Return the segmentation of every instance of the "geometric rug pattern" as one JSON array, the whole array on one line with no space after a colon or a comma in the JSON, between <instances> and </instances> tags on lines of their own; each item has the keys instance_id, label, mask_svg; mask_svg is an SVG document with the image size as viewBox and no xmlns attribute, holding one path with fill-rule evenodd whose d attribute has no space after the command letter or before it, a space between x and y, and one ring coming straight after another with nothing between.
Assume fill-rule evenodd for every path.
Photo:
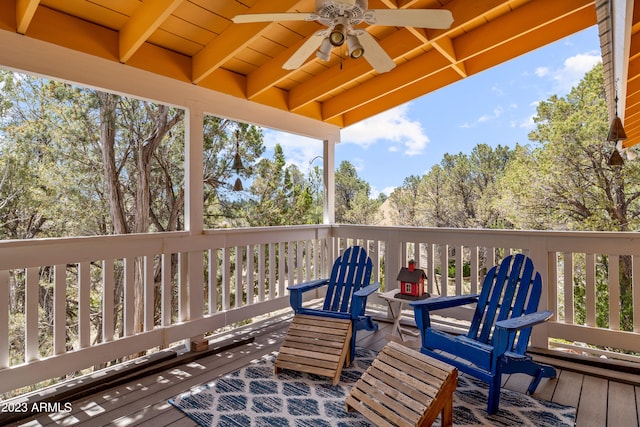
<instances>
[{"instance_id":1,"label":"geometric rug pattern","mask_svg":"<svg viewBox=\"0 0 640 427\"><path fill-rule=\"evenodd\" d=\"M369 350L357 348L355 359L351 366L343 369L339 383L333 387L329 378L295 371L283 370L276 376L273 370L273 363L277 353L270 354L237 371L195 388L170 400L171 404L202 426L285 427L367 427L372 425L359 412L346 412L345 401L351 388L378 354ZM486 414L487 389L485 384L471 377L460 375L454 398L454 426L524 426L539 427L574 426L575 408L537 400L527 395L507 390L501 391L499 412L490 416ZM434 426L440 425L438 419Z\"/></svg>"}]
</instances>

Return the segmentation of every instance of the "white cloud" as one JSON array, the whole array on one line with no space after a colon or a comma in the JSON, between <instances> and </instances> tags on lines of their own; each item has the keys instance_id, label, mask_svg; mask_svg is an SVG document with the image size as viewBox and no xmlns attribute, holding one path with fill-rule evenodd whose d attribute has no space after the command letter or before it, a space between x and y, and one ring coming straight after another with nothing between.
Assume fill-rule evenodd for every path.
<instances>
[{"instance_id":1,"label":"white cloud","mask_svg":"<svg viewBox=\"0 0 640 427\"><path fill-rule=\"evenodd\" d=\"M321 156L323 152L323 141L292 134L276 131L269 129L263 129L264 139L264 143L268 151L263 155L272 158L273 148L279 143L283 149L286 159L289 164L295 164L302 172L306 172L310 167L309 162L317 156Z\"/></svg>"},{"instance_id":2,"label":"white cloud","mask_svg":"<svg viewBox=\"0 0 640 427\"><path fill-rule=\"evenodd\" d=\"M382 193L388 196L390 196L397 187L393 186L389 186L391 187L386 187L381 190L380 193Z\"/></svg>"},{"instance_id":3,"label":"white cloud","mask_svg":"<svg viewBox=\"0 0 640 427\"><path fill-rule=\"evenodd\" d=\"M391 147L395 147L397 151L401 149L407 156L415 156L423 153L429 140L425 133L421 123L408 117L409 105L405 104L382 113L346 128L342 132L342 142L356 144L365 149L374 144L381 142L392 143Z\"/></svg>"},{"instance_id":4,"label":"white cloud","mask_svg":"<svg viewBox=\"0 0 640 427\"><path fill-rule=\"evenodd\" d=\"M504 110L501 106L497 106L499 107L494 108L492 114L485 114L478 118L478 123L481 123L496 119L500 117L504 111Z\"/></svg>"},{"instance_id":5,"label":"white cloud","mask_svg":"<svg viewBox=\"0 0 640 427\"><path fill-rule=\"evenodd\" d=\"M602 60L600 52L594 52L580 53L568 58L563 62L562 66L554 70L548 70L544 73L540 73L536 69L536 75L541 78L551 78L554 82L554 86L553 91L561 95L566 94L584 78L585 74L589 71L598 63Z\"/></svg>"},{"instance_id":6,"label":"white cloud","mask_svg":"<svg viewBox=\"0 0 640 427\"><path fill-rule=\"evenodd\" d=\"M550 71L548 67L537 67L535 71L535 75L542 78L543 77L547 76L550 72Z\"/></svg>"}]
</instances>

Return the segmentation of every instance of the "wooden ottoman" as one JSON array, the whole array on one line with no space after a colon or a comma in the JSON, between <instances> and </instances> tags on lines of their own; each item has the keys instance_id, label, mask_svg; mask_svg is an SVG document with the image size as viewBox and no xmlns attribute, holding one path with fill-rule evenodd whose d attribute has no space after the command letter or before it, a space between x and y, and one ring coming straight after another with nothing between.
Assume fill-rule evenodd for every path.
<instances>
[{"instance_id":1,"label":"wooden ottoman","mask_svg":"<svg viewBox=\"0 0 640 427\"><path fill-rule=\"evenodd\" d=\"M453 426L453 394L457 385L458 369L394 342L389 342L351 390L346 402L347 410L356 410L378 426L429 426L442 414L441 426Z\"/></svg>"},{"instance_id":2,"label":"wooden ottoman","mask_svg":"<svg viewBox=\"0 0 640 427\"><path fill-rule=\"evenodd\" d=\"M297 314L293 318L284 341L274 364L275 374L282 368L331 377L334 386L339 382L342 367L350 361L349 354L352 331L352 322L348 319L340 319L318 316Z\"/></svg>"}]
</instances>

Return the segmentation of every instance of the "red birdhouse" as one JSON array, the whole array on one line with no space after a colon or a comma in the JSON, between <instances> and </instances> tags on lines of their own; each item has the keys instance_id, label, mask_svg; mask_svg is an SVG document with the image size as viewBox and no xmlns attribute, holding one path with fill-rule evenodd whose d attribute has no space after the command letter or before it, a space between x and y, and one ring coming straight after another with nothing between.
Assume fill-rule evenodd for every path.
<instances>
[{"instance_id":1,"label":"red birdhouse","mask_svg":"<svg viewBox=\"0 0 640 427\"><path fill-rule=\"evenodd\" d=\"M416 268L416 264L414 260L410 260L408 263L408 267L402 267L398 275L397 280L400 281L400 294L415 297L422 297L424 294L424 280L426 276L425 272L421 269Z\"/></svg>"}]
</instances>

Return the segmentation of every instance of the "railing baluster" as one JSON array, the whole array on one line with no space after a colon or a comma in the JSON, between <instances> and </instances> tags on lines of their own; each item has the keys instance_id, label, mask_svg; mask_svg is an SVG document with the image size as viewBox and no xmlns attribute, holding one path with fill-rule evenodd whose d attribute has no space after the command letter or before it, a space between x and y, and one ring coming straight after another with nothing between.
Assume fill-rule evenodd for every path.
<instances>
[{"instance_id":1,"label":"railing baluster","mask_svg":"<svg viewBox=\"0 0 640 427\"><path fill-rule=\"evenodd\" d=\"M171 261L172 255L170 254L162 253L160 262L162 263L161 280L161 325L165 327L171 325L172 321L172 282Z\"/></svg>"},{"instance_id":2,"label":"railing baluster","mask_svg":"<svg viewBox=\"0 0 640 427\"><path fill-rule=\"evenodd\" d=\"M294 280L295 274L295 270L297 267L294 257L296 251L295 247L297 242L291 240L287 245L287 286L295 284ZM284 291L280 294L284 296Z\"/></svg>"},{"instance_id":3,"label":"railing baluster","mask_svg":"<svg viewBox=\"0 0 640 427\"><path fill-rule=\"evenodd\" d=\"M255 245L248 245L246 248L247 268L246 273L247 281L247 304L250 305L254 304L255 286L254 278L255 268L255 264L254 260L255 254Z\"/></svg>"},{"instance_id":4,"label":"railing baluster","mask_svg":"<svg viewBox=\"0 0 640 427\"><path fill-rule=\"evenodd\" d=\"M448 287L448 250L449 246L447 244L443 244L439 246L441 251L440 255L441 277L441 291L443 296L449 296Z\"/></svg>"},{"instance_id":5,"label":"railing baluster","mask_svg":"<svg viewBox=\"0 0 640 427\"><path fill-rule=\"evenodd\" d=\"M107 259L102 261L102 342L108 342L114 340L115 315L114 310L114 259Z\"/></svg>"},{"instance_id":6,"label":"railing baluster","mask_svg":"<svg viewBox=\"0 0 640 427\"><path fill-rule=\"evenodd\" d=\"M431 243L427 244L427 270L428 292L433 296L437 288L436 278L435 261L435 245ZM441 292L438 290L438 295Z\"/></svg>"},{"instance_id":7,"label":"railing baluster","mask_svg":"<svg viewBox=\"0 0 640 427\"><path fill-rule=\"evenodd\" d=\"M125 337L132 336L135 331L135 272L136 262L134 257L127 257L123 259L124 275L124 311L123 315L124 319L124 333Z\"/></svg>"},{"instance_id":8,"label":"railing baluster","mask_svg":"<svg viewBox=\"0 0 640 427\"><path fill-rule=\"evenodd\" d=\"M243 305L243 248L240 246L235 246L235 269L234 292L235 295L234 300L234 307L238 308Z\"/></svg>"},{"instance_id":9,"label":"railing baluster","mask_svg":"<svg viewBox=\"0 0 640 427\"><path fill-rule=\"evenodd\" d=\"M8 368L10 364L9 343L9 321L10 299L10 289L9 272L3 269L0 273L0 304L3 306L0 306L0 369Z\"/></svg>"},{"instance_id":10,"label":"railing baluster","mask_svg":"<svg viewBox=\"0 0 640 427\"><path fill-rule=\"evenodd\" d=\"M469 248L470 252L470 272L471 274L470 293L474 294L479 292L479 282L480 284L479 276L480 272L479 257L479 247L475 245Z\"/></svg>"},{"instance_id":11,"label":"railing baluster","mask_svg":"<svg viewBox=\"0 0 640 427\"><path fill-rule=\"evenodd\" d=\"M304 256L305 264L304 262L305 267L304 274L301 281L308 281L315 277L313 273L312 269L315 264L313 257L314 256L313 245L312 247L313 241L306 240L304 244Z\"/></svg>"},{"instance_id":12,"label":"railing baluster","mask_svg":"<svg viewBox=\"0 0 640 427\"><path fill-rule=\"evenodd\" d=\"M54 265L54 299L53 308L54 312L53 337L54 354L57 355L62 354L66 352L66 322L67 318L66 303L66 265L62 264ZM0 301L4 300L0 295Z\"/></svg>"},{"instance_id":13,"label":"railing baluster","mask_svg":"<svg viewBox=\"0 0 640 427\"><path fill-rule=\"evenodd\" d=\"M78 326L79 348L85 348L90 346L91 331L90 320L90 262L83 262L78 265Z\"/></svg>"},{"instance_id":14,"label":"railing baluster","mask_svg":"<svg viewBox=\"0 0 640 427\"><path fill-rule=\"evenodd\" d=\"M586 285L586 325L594 327L596 326L596 277L595 254L591 253L587 253L585 257Z\"/></svg>"},{"instance_id":15,"label":"railing baluster","mask_svg":"<svg viewBox=\"0 0 640 427\"><path fill-rule=\"evenodd\" d=\"M276 292L276 271L277 267L276 250L274 243L269 243L269 255L268 259L269 267L269 299L274 299Z\"/></svg>"},{"instance_id":16,"label":"railing baluster","mask_svg":"<svg viewBox=\"0 0 640 427\"><path fill-rule=\"evenodd\" d=\"M39 327L38 329L39 317L38 309L39 303L39 273L40 269L36 267L26 269L25 309L25 331L26 335L25 344L25 361L28 362L39 359Z\"/></svg>"},{"instance_id":17,"label":"railing baluster","mask_svg":"<svg viewBox=\"0 0 640 427\"><path fill-rule=\"evenodd\" d=\"M257 249L258 253L258 284L257 282L258 290L258 301L262 303L265 299L266 272L266 256L265 252L267 249L265 245L259 244Z\"/></svg>"},{"instance_id":18,"label":"railing baluster","mask_svg":"<svg viewBox=\"0 0 640 427\"><path fill-rule=\"evenodd\" d=\"M278 289L277 296L283 296L285 292L286 282L285 284L286 278L286 274L285 270L286 264L286 251L285 247L286 243L281 241L278 245Z\"/></svg>"},{"instance_id":19,"label":"railing baluster","mask_svg":"<svg viewBox=\"0 0 640 427\"><path fill-rule=\"evenodd\" d=\"M155 280L154 271L154 255L146 255L144 258L144 276L143 281L144 291L143 295L144 301L144 331L150 331L154 329L155 308L154 305ZM194 315L191 312L189 316Z\"/></svg>"},{"instance_id":20,"label":"railing baluster","mask_svg":"<svg viewBox=\"0 0 640 427\"><path fill-rule=\"evenodd\" d=\"M178 255L178 276L177 280L178 294L178 320L181 322L189 320L189 284L187 278L188 266L187 268L188 258L188 254L181 252Z\"/></svg>"},{"instance_id":21,"label":"railing baluster","mask_svg":"<svg viewBox=\"0 0 640 427\"><path fill-rule=\"evenodd\" d=\"M462 288L463 270L464 265L463 260L463 256L464 246L456 246L455 251L455 269L456 295L461 295L463 292Z\"/></svg>"},{"instance_id":22,"label":"railing baluster","mask_svg":"<svg viewBox=\"0 0 640 427\"><path fill-rule=\"evenodd\" d=\"M308 271L308 266L305 259L305 251L304 249L308 242L296 241L296 257L297 275L297 279L296 283L303 283L304 279L305 272Z\"/></svg>"},{"instance_id":23,"label":"railing baluster","mask_svg":"<svg viewBox=\"0 0 640 427\"><path fill-rule=\"evenodd\" d=\"M548 252L547 257L547 279L543 278L543 283L547 283L548 290L547 297L547 306L546 308L554 313L553 319L557 321L558 317L558 298L559 294L558 283L558 253L554 252ZM544 294L544 288L543 290L543 296Z\"/></svg>"},{"instance_id":24,"label":"railing baluster","mask_svg":"<svg viewBox=\"0 0 640 427\"><path fill-rule=\"evenodd\" d=\"M228 248L223 248L222 251L222 310L229 310L230 306L230 273L231 275L230 266L230 252Z\"/></svg>"},{"instance_id":25,"label":"railing baluster","mask_svg":"<svg viewBox=\"0 0 640 427\"><path fill-rule=\"evenodd\" d=\"M564 306L565 318L564 322L567 324L575 324L574 313L574 267L573 254L568 252L563 252L564 270Z\"/></svg>"},{"instance_id":26,"label":"railing baluster","mask_svg":"<svg viewBox=\"0 0 640 427\"><path fill-rule=\"evenodd\" d=\"M609 255L608 272L609 298L609 328L613 330L620 330L620 277L619 272L620 268L620 257L616 255Z\"/></svg>"}]
</instances>

